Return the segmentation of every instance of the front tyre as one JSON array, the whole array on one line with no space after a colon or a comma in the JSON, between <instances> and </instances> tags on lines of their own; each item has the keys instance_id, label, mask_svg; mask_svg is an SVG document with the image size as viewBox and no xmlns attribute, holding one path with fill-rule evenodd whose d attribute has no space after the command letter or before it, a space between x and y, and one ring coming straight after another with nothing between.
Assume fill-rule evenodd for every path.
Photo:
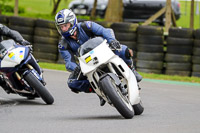
<instances>
[{"instance_id":1,"label":"front tyre","mask_svg":"<svg viewBox=\"0 0 200 133\"><path fill-rule=\"evenodd\" d=\"M141 101L137 104L132 106L135 112L135 115L141 115L143 113L144 109L142 102Z\"/></svg>"},{"instance_id":2,"label":"front tyre","mask_svg":"<svg viewBox=\"0 0 200 133\"><path fill-rule=\"evenodd\" d=\"M44 101L46 104L53 104L54 100L54 99L43 84L30 72L24 76L24 78L29 84L37 93Z\"/></svg>"},{"instance_id":3,"label":"front tyre","mask_svg":"<svg viewBox=\"0 0 200 133\"><path fill-rule=\"evenodd\" d=\"M105 94L110 100L114 106L123 117L127 119L131 119L134 115L134 111L131 104L126 96L124 96L121 92L120 88L116 86L114 80L109 76L105 76L102 80L101 78L100 85L101 88Z\"/></svg>"}]
</instances>

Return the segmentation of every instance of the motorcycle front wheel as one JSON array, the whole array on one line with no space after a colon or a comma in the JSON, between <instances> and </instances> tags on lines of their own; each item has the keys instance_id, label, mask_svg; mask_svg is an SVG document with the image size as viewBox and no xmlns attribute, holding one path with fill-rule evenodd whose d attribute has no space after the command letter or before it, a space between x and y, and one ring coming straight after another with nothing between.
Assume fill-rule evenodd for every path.
<instances>
[{"instance_id":1,"label":"motorcycle front wheel","mask_svg":"<svg viewBox=\"0 0 200 133\"><path fill-rule=\"evenodd\" d=\"M54 99L50 93L48 91L44 85L30 72L24 76L24 78L28 83L36 92L43 100L46 104L53 104L54 100Z\"/></svg>"},{"instance_id":2,"label":"motorcycle front wheel","mask_svg":"<svg viewBox=\"0 0 200 133\"><path fill-rule=\"evenodd\" d=\"M141 115L143 113L144 109L142 102L141 100L138 104L132 106L135 112L135 115Z\"/></svg>"},{"instance_id":3,"label":"motorcycle front wheel","mask_svg":"<svg viewBox=\"0 0 200 133\"><path fill-rule=\"evenodd\" d=\"M134 115L134 111L131 104L126 96L123 95L119 87L116 86L114 80L109 76L105 76L102 80L101 78L100 85L101 88L105 94L110 100L114 106L123 117L127 119L131 119Z\"/></svg>"}]
</instances>

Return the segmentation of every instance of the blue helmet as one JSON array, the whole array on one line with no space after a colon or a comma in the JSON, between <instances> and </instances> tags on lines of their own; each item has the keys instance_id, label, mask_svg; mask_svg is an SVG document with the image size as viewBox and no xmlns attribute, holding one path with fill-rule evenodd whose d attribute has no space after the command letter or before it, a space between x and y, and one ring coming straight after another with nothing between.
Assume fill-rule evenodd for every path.
<instances>
[{"instance_id":1,"label":"blue helmet","mask_svg":"<svg viewBox=\"0 0 200 133\"><path fill-rule=\"evenodd\" d=\"M67 9L64 9L60 11L56 14L55 19L55 24L58 31L64 38L65 36L65 38L73 35L77 28L77 24L78 22L76 16L71 10ZM60 25L66 24L69 23L70 23L70 28L66 31L62 31L60 27Z\"/></svg>"}]
</instances>

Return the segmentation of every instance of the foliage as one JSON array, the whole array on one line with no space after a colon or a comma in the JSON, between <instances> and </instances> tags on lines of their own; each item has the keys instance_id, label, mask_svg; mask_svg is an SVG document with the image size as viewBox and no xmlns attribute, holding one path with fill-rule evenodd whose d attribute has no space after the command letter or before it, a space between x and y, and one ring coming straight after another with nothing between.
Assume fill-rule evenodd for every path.
<instances>
[{"instance_id":1,"label":"foliage","mask_svg":"<svg viewBox=\"0 0 200 133\"><path fill-rule=\"evenodd\" d=\"M180 10L181 8L181 15L180 19L176 21L178 26L180 27L189 28L190 26L190 8L191 4L190 6L191 2L189 1L180 1L181 6ZM197 11L199 14L196 14L197 3L198 5L199 3L199 7L200 6L200 2L199 1L195 1L194 8L194 29L200 28L200 7L199 8L199 11Z\"/></svg>"},{"instance_id":2,"label":"foliage","mask_svg":"<svg viewBox=\"0 0 200 133\"><path fill-rule=\"evenodd\" d=\"M138 72L145 78L153 79L166 80L180 81L189 82L196 83L200 83L200 78L198 77L193 77L183 76L173 75L175 76L170 75L160 74L146 73Z\"/></svg>"},{"instance_id":3,"label":"foliage","mask_svg":"<svg viewBox=\"0 0 200 133\"><path fill-rule=\"evenodd\" d=\"M53 9L51 14L54 15L56 14L58 8L61 1L62 0L56 0L58 1L54 0L53 1Z\"/></svg>"},{"instance_id":4,"label":"foliage","mask_svg":"<svg viewBox=\"0 0 200 133\"><path fill-rule=\"evenodd\" d=\"M12 0L1 0L0 3L0 13L1 15L2 11L4 11L5 6L6 2L10 1Z\"/></svg>"},{"instance_id":5,"label":"foliage","mask_svg":"<svg viewBox=\"0 0 200 133\"><path fill-rule=\"evenodd\" d=\"M77 19L82 20L90 20L90 16L77 15ZM95 20L98 21L104 21L104 19L98 16L96 16Z\"/></svg>"},{"instance_id":6,"label":"foliage","mask_svg":"<svg viewBox=\"0 0 200 133\"><path fill-rule=\"evenodd\" d=\"M19 13L19 16L27 17L38 18L50 20L54 20L55 15L51 15L51 13L53 9L53 5L52 0L20 0L18 4L19 4L19 7L23 7L25 10L25 12L23 13ZM57 11L68 7L69 2L71 2L71 0L62 0L60 3ZM16 0L6 0L6 5L9 5L14 7L15 1ZM3 15L7 15L10 16L14 15L14 13L6 12L2 12ZM1 0L0 1L1 3Z\"/></svg>"},{"instance_id":7,"label":"foliage","mask_svg":"<svg viewBox=\"0 0 200 133\"><path fill-rule=\"evenodd\" d=\"M9 5L2 5L1 8L2 13L3 12L8 12L6 13L10 12L8 13L14 13L14 7ZM25 9L23 7L19 7L18 9L18 13L25 13Z\"/></svg>"},{"instance_id":8,"label":"foliage","mask_svg":"<svg viewBox=\"0 0 200 133\"><path fill-rule=\"evenodd\" d=\"M0 3L1 6L6 4L8 2L12 0L1 0Z\"/></svg>"},{"instance_id":9,"label":"foliage","mask_svg":"<svg viewBox=\"0 0 200 133\"><path fill-rule=\"evenodd\" d=\"M49 69L58 70L66 71L65 65L63 64L47 63L43 62L39 62L39 65L43 68Z\"/></svg>"},{"instance_id":10,"label":"foliage","mask_svg":"<svg viewBox=\"0 0 200 133\"><path fill-rule=\"evenodd\" d=\"M53 9L53 5L52 0L20 0L19 3L19 7L23 7L25 10L25 12L23 13L19 13L19 16L28 17L39 18L43 19L54 20L54 15L51 15L52 9ZM190 10L190 1L180 1L181 5L181 17L178 21L177 19L177 25L180 27L189 28ZM68 6L68 4L73 0L62 0L59 6L58 10L69 7ZM194 27L195 29L200 28L200 15L196 15L195 13L194 20ZM13 7L14 7L14 0L0 0L0 4L1 6L4 2L4 5L9 5ZM90 17L88 16L78 16L77 15L78 19L90 20ZM3 15L8 15L10 16L14 14L10 12L9 12L2 12ZM195 5L195 12L196 10L197 4L199 4L196 0ZM104 19L97 18L97 21L104 21ZM157 24L152 24L155 25Z\"/></svg>"}]
</instances>

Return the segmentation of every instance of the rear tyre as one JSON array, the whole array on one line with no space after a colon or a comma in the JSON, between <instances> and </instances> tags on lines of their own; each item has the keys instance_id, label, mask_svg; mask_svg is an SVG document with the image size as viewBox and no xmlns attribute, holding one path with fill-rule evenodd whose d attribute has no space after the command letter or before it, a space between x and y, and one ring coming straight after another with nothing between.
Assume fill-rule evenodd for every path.
<instances>
[{"instance_id":1,"label":"rear tyre","mask_svg":"<svg viewBox=\"0 0 200 133\"><path fill-rule=\"evenodd\" d=\"M24 78L29 84L37 93L45 102L47 104L53 104L54 100L54 99L51 95L47 90L45 86L43 86L41 82L30 72L27 74L26 74Z\"/></svg>"},{"instance_id":2,"label":"rear tyre","mask_svg":"<svg viewBox=\"0 0 200 133\"><path fill-rule=\"evenodd\" d=\"M132 106L135 112L135 115L141 115L143 113L144 109L144 108L141 101L137 104Z\"/></svg>"},{"instance_id":3,"label":"rear tyre","mask_svg":"<svg viewBox=\"0 0 200 133\"><path fill-rule=\"evenodd\" d=\"M109 76L105 76L100 82L100 86L103 91L105 94L110 100L114 106L123 117L127 119L131 119L134 115L134 111L131 104L126 96L124 96L121 92L120 88L118 88L115 84L113 79Z\"/></svg>"}]
</instances>

